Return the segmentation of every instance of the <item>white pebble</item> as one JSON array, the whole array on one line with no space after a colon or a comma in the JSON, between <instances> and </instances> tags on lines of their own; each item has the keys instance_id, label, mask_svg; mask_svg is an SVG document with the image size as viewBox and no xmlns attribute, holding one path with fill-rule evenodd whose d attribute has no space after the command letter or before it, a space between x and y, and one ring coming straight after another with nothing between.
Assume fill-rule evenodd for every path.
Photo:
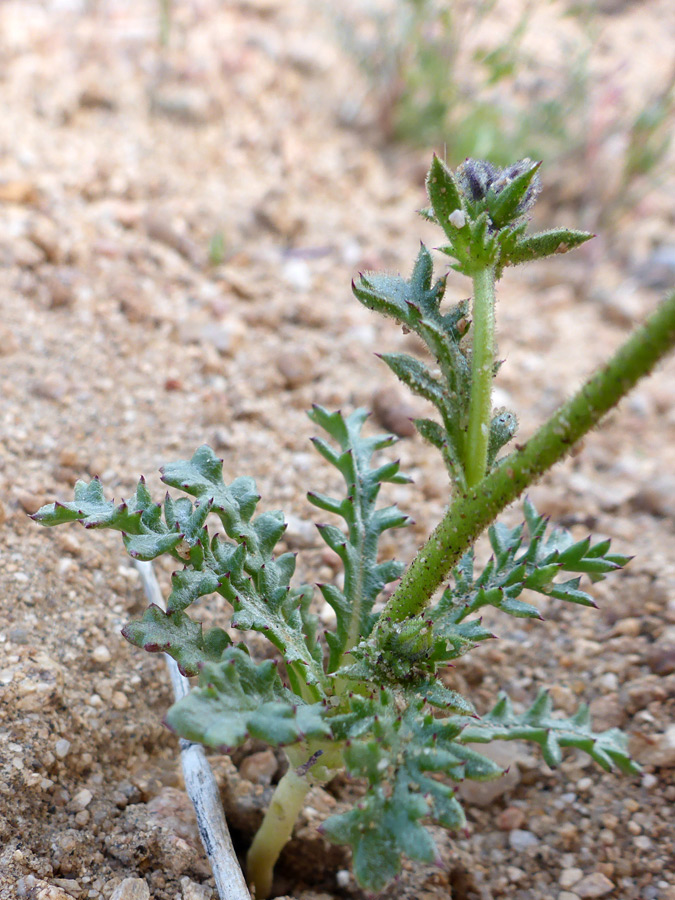
<instances>
[{"instance_id":1,"label":"white pebble","mask_svg":"<svg viewBox=\"0 0 675 900\"><path fill-rule=\"evenodd\" d=\"M523 880L526 876L526 872L522 869L517 867L509 866L506 871L508 879L512 883L518 883Z\"/></svg>"},{"instance_id":2,"label":"white pebble","mask_svg":"<svg viewBox=\"0 0 675 900\"><path fill-rule=\"evenodd\" d=\"M651 773L646 773L642 778L642 785L646 790L650 790L658 785L658 778Z\"/></svg>"},{"instance_id":3,"label":"white pebble","mask_svg":"<svg viewBox=\"0 0 675 900\"><path fill-rule=\"evenodd\" d=\"M559 877L558 884L563 888L573 887L577 883L583 878L583 870L576 867L571 867L562 870Z\"/></svg>"},{"instance_id":4,"label":"white pebble","mask_svg":"<svg viewBox=\"0 0 675 900\"><path fill-rule=\"evenodd\" d=\"M349 883L350 879L350 872L347 870L339 870L336 874L336 882L339 888L343 888L347 887Z\"/></svg>"},{"instance_id":5,"label":"white pebble","mask_svg":"<svg viewBox=\"0 0 675 900\"><path fill-rule=\"evenodd\" d=\"M60 739L55 743L54 751L57 757L61 759L65 758L69 751L71 744L67 739Z\"/></svg>"},{"instance_id":6,"label":"white pebble","mask_svg":"<svg viewBox=\"0 0 675 900\"><path fill-rule=\"evenodd\" d=\"M111 655L109 649L104 645L98 645L92 652L92 657L95 662L102 664L108 663L111 659Z\"/></svg>"},{"instance_id":7,"label":"white pebble","mask_svg":"<svg viewBox=\"0 0 675 900\"><path fill-rule=\"evenodd\" d=\"M74 807L80 810L84 810L88 806L94 796L91 791L85 788L80 790L73 798L71 802Z\"/></svg>"}]
</instances>

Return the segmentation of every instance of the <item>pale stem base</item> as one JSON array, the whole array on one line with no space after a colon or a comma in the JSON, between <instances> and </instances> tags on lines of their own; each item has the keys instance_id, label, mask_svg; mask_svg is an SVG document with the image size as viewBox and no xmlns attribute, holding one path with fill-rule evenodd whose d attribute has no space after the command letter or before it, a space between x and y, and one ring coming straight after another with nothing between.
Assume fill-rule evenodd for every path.
<instances>
[{"instance_id":1,"label":"pale stem base","mask_svg":"<svg viewBox=\"0 0 675 900\"><path fill-rule=\"evenodd\" d=\"M262 824L255 837L247 856L247 877L249 882L255 889L256 900L263 900L271 894L274 866L283 848L290 838L297 818L303 807L305 798L313 783L308 776L301 776L291 767L282 778L277 786Z\"/></svg>"}]
</instances>

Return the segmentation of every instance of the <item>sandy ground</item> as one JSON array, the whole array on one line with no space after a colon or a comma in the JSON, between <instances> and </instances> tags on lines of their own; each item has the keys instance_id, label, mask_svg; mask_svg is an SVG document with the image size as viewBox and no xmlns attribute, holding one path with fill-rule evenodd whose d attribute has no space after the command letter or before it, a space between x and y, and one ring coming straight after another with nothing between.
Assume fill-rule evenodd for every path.
<instances>
[{"instance_id":1,"label":"sandy ground","mask_svg":"<svg viewBox=\"0 0 675 900\"><path fill-rule=\"evenodd\" d=\"M409 338L360 307L350 295L350 279L361 269L409 270L421 238L433 244L439 236L414 213L424 203L423 174L431 154L383 146L367 110L355 125L342 125L345 96L361 91L360 75L333 38L328 22L306 0L178 3L171 50L159 49L154 3L45 4L26 1L0 5L2 116L0 120L0 373L0 512L4 581L0 617L0 898L107 900L126 878L142 879L154 900L207 900L213 887L180 778L176 741L160 723L170 694L162 661L128 646L119 636L121 626L145 607L138 577L113 534L41 529L26 516L54 498L69 499L75 479L99 475L109 496L127 496L141 472L160 497L159 464L188 456L206 440L224 457L226 478L254 474L266 508L283 507L291 519L287 542L300 550L300 576L321 582L336 576L313 528L305 491L333 486L333 475L311 449L312 426L304 412L314 401L333 408L377 407L380 424L405 430L410 411L426 411L405 397L373 353L409 348ZM542 606L546 623L489 620L503 639L461 661L452 678L485 711L503 686L519 704L531 701L538 685L548 686L563 712L589 702L598 728L622 726L644 771L634 779L604 774L572 753L555 772L525 749L508 745L509 777L488 791L466 788L469 834L458 839L439 833L443 870L408 864L387 897L467 900L611 897L629 900L674 900L675 874L672 845L675 792L675 444L674 359L670 359L530 495L541 510L582 536L592 530L636 558L623 573L593 588L599 611ZM516 408L526 437L658 301L675 267L657 269L655 251L675 253L671 176L618 218L613 229L575 255L506 275L499 295L500 351L506 361L497 379L497 401ZM649 4L608 4L598 54L622 72L661 70L675 34L674 13L666 1ZM336 805L332 794L318 795L278 873L277 893L302 900L363 897L352 881L339 888L336 875L349 861L314 834L315 815ZM416 485L388 492L418 523L396 537L395 554L408 560L441 514L447 491L435 455L416 438L405 437L396 450ZM239 848L244 852L250 797L266 799L278 770L275 758L253 745L232 762L216 757ZM566 204L560 173L551 173L560 209L547 221L545 164L541 223L583 225L597 217L599 160L566 178L587 188ZM206 624L228 616L223 600L202 604ZM223 239L224 261L209 263L213 235ZM147 896L128 881L115 900ZM450 278L450 297L466 296L466 282ZM624 51L637 28L639 50Z\"/></svg>"}]
</instances>

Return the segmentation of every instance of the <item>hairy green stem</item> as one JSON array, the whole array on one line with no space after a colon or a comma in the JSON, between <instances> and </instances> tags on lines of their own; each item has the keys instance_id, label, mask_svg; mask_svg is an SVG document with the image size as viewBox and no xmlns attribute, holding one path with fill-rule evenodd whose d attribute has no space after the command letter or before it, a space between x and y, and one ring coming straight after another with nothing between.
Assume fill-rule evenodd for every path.
<instances>
[{"instance_id":1,"label":"hairy green stem","mask_svg":"<svg viewBox=\"0 0 675 900\"><path fill-rule=\"evenodd\" d=\"M486 471L492 407L491 401L495 351L495 269L488 266L478 272L473 278L474 291L472 312L473 326L473 336L471 370L471 395L469 409L469 419L464 464L466 484L470 488L482 480Z\"/></svg>"},{"instance_id":2,"label":"hairy green stem","mask_svg":"<svg viewBox=\"0 0 675 900\"><path fill-rule=\"evenodd\" d=\"M592 376L572 398L561 406L524 446L518 448L478 484L457 497L427 542L420 550L384 609L377 627L385 629L387 621L400 621L422 611L455 564L498 514L543 474L568 453L574 444L596 425L607 411L611 408L675 346L675 291L658 308L640 328L636 330L607 363Z\"/></svg>"},{"instance_id":3,"label":"hairy green stem","mask_svg":"<svg viewBox=\"0 0 675 900\"><path fill-rule=\"evenodd\" d=\"M263 900L271 894L274 866L283 848L291 836L295 822L303 807L305 798L312 785L308 775L300 775L291 766L277 785L262 824L255 837L247 855L247 878L249 883L254 886L256 900Z\"/></svg>"}]
</instances>

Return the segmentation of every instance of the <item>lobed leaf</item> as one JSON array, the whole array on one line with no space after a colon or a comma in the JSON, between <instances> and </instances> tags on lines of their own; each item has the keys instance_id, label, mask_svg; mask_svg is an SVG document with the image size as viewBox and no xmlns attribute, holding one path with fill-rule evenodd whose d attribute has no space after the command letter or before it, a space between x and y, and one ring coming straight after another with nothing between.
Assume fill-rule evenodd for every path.
<instances>
[{"instance_id":1,"label":"lobed leaf","mask_svg":"<svg viewBox=\"0 0 675 900\"><path fill-rule=\"evenodd\" d=\"M201 624L193 621L188 615L179 610L165 612L159 607L153 604L147 608L141 620L128 623L122 630L122 635L131 643L149 652L164 652L175 659L182 674L186 676L194 676L205 663L218 661L231 642L226 632L216 627L209 629L203 636Z\"/></svg>"},{"instance_id":2,"label":"lobed leaf","mask_svg":"<svg viewBox=\"0 0 675 900\"><path fill-rule=\"evenodd\" d=\"M173 705L166 716L166 723L182 737L216 747L226 752L240 745L249 738L256 738L274 746L288 745L310 738L321 738L331 733L324 718L321 704L305 704L297 696L291 701L284 689L274 662L267 660L257 665L242 649L229 647L224 652L220 661L207 663L200 668L198 685L184 698Z\"/></svg>"},{"instance_id":3,"label":"lobed leaf","mask_svg":"<svg viewBox=\"0 0 675 900\"><path fill-rule=\"evenodd\" d=\"M552 705L548 691L541 690L531 707L521 714L516 714L508 696L502 693L495 707L476 724L469 724L458 738L463 742L485 743L494 740L526 740L539 744L546 762L552 767L559 765L562 757L561 748L571 747L584 751L604 769L608 771L617 766L624 774L637 774L641 767L631 759L627 749L628 737L618 729L614 728L595 734L590 727L588 708L583 704L574 716L567 718L555 718L552 714Z\"/></svg>"},{"instance_id":4,"label":"lobed leaf","mask_svg":"<svg viewBox=\"0 0 675 900\"><path fill-rule=\"evenodd\" d=\"M457 829L465 826L466 820L452 786L438 776L457 781L465 779L490 780L503 774L499 767L481 754L456 742L463 726L461 717L440 719L429 714L422 699L408 697L404 708L401 696L384 689L367 697L352 695L349 711L330 720L334 738L346 740L344 756L347 771L352 776L366 779L368 787L365 794L350 811L328 818L319 829L329 840L352 846L355 873L358 880L367 890L379 890L400 871L402 855L428 863L439 858L431 835L422 820Z\"/></svg>"},{"instance_id":5,"label":"lobed leaf","mask_svg":"<svg viewBox=\"0 0 675 900\"><path fill-rule=\"evenodd\" d=\"M73 521L81 521L86 528L110 528L130 534L140 534L150 526L153 531L165 531L158 522L159 506L153 503L145 485L145 481L142 477L133 496L117 505L112 501L106 501L100 480L96 476L91 482L77 481L74 490L74 501L65 503L57 502L46 505L30 517L44 526L53 526Z\"/></svg>"},{"instance_id":6,"label":"lobed leaf","mask_svg":"<svg viewBox=\"0 0 675 900\"><path fill-rule=\"evenodd\" d=\"M550 597L585 606L595 606L595 602L588 593L580 589L580 577L557 582L556 577L565 571L586 573L595 581L601 580L607 572L620 568L629 561L628 557L608 553L611 542L603 541L593 545L589 538L574 543L570 533L562 529L554 529L547 533L548 520L537 512L527 498L524 503L525 523L512 529L500 522L487 529L493 555L478 578L473 578L473 555L467 554L454 572L454 586L446 589L438 605L429 612L437 628L458 623L481 608L489 605L516 617L541 618L536 606L519 599L523 590L528 589Z\"/></svg>"},{"instance_id":7,"label":"lobed leaf","mask_svg":"<svg viewBox=\"0 0 675 900\"><path fill-rule=\"evenodd\" d=\"M399 577L402 567L396 562L377 563L377 542L384 531L406 525L410 520L394 506L378 508L376 504L381 484L385 482L401 483L409 480L399 472L399 462L389 462L373 467L372 459L375 452L391 445L395 439L391 434L367 437L361 433L368 414L363 410L357 410L347 417L338 412L331 413L316 405L309 414L311 419L323 428L338 443L339 453L320 438L314 442L320 453L340 471L346 483L347 498L339 500L314 493L308 493L308 500L318 507L341 516L347 527L347 532L331 524L320 524L318 528L322 539L342 560L345 573L343 586L320 585L323 596L336 613L336 633L326 635L329 651L328 672L336 671L346 651L364 636L369 634L374 624L373 605L385 585Z\"/></svg>"}]
</instances>

